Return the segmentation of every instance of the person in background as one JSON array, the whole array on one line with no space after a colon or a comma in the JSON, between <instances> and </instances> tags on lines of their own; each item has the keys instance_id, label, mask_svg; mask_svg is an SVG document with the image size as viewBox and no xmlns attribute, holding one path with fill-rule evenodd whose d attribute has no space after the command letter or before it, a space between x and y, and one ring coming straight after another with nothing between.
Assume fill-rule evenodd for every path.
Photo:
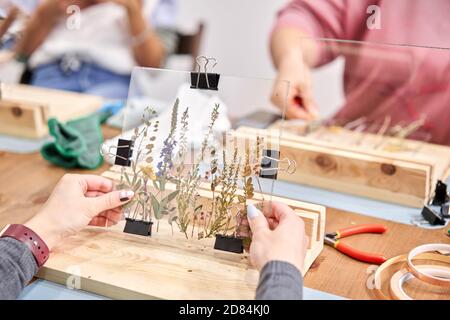
<instances>
[{"instance_id":1,"label":"person in background","mask_svg":"<svg viewBox=\"0 0 450 320\"><path fill-rule=\"evenodd\" d=\"M135 194L131 191L115 191L111 180L100 176L67 174L60 180L48 200L37 214L22 226L16 225L23 232L28 232L27 238L33 234L36 245L42 246L46 245L50 250L66 238L78 232L88 225L105 227L112 226L122 219L122 213L120 207L130 201ZM303 221L287 206L279 203L273 203L263 208L264 214L251 204L248 208L248 217L253 236L250 251L251 261L260 272L260 279L256 294L256 299L301 299L303 290L302 276L301 272L306 253L307 243ZM38 271L38 260L25 243L7 235L11 229L5 228L0 234L0 299L16 299L24 287Z\"/></svg>"},{"instance_id":2,"label":"person in background","mask_svg":"<svg viewBox=\"0 0 450 320\"><path fill-rule=\"evenodd\" d=\"M15 49L18 59L27 62L32 74L31 85L93 94L112 99L126 99L133 66L154 67L162 66L167 56L175 50L177 39L174 29L176 10L176 0L43 0L34 12L21 39Z\"/></svg>"},{"instance_id":3,"label":"person in background","mask_svg":"<svg viewBox=\"0 0 450 320\"><path fill-rule=\"evenodd\" d=\"M0 27L0 39L1 45L0 49L5 50L10 50L14 45L16 38L17 34L19 34L26 20L30 15L36 6L39 0L0 0L0 19L2 19Z\"/></svg>"},{"instance_id":4,"label":"person in background","mask_svg":"<svg viewBox=\"0 0 450 320\"><path fill-rule=\"evenodd\" d=\"M10 7L2 8L3 9L1 13L0 14L2 19L0 27L0 31L1 47L2 49L7 48L7 44L9 39L4 39L4 37L7 33L8 31L15 21L20 11L17 7L13 6Z\"/></svg>"},{"instance_id":5,"label":"person in background","mask_svg":"<svg viewBox=\"0 0 450 320\"><path fill-rule=\"evenodd\" d=\"M450 11L450 0L400 0L394 1L372 0L292 0L280 11L271 36L271 51L274 64L278 71L278 78L290 81L291 87L286 114L289 118L309 120L317 118L320 112L313 98L310 73L312 69L329 63L339 56L345 57L344 83L345 103L333 118L340 123L348 123L362 118L369 123L383 123L387 118L391 126L424 121L415 138L426 139L439 144L450 145L450 110L450 51L443 48L450 48L450 20L448 15ZM365 42L350 44L310 40L319 39L355 40ZM368 19L374 14L374 10L378 10L379 26L369 27ZM284 105L274 89L273 103L284 109ZM401 45L372 45L368 43ZM411 47L400 46L411 43ZM298 102L301 97L301 108Z\"/></svg>"}]
</instances>

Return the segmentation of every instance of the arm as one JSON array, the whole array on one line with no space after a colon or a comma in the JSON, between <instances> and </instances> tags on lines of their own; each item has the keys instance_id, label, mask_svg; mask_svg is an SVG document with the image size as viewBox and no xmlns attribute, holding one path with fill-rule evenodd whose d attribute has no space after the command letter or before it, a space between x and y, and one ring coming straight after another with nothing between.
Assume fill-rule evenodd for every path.
<instances>
[{"instance_id":1,"label":"arm","mask_svg":"<svg viewBox=\"0 0 450 320\"><path fill-rule=\"evenodd\" d=\"M113 191L112 181L102 177L87 175L66 175L58 183L49 199L39 213L30 219L25 226L34 231L51 250L65 238L81 230L87 225L100 226L110 226L116 224L122 217L120 206L127 203L135 195L130 191ZM37 262L27 245L10 237L2 237L0 241L0 299L16 299L23 288L32 278L38 270ZM67 197L68 193L72 197Z\"/></svg>"},{"instance_id":2,"label":"arm","mask_svg":"<svg viewBox=\"0 0 450 320\"><path fill-rule=\"evenodd\" d=\"M142 0L97 0L97 2L113 2L124 6L127 12L130 29L130 34L133 40L132 43L132 47L135 59L140 66L149 67L160 67L165 59L166 52L163 43L144 17L142 13Z\"/></svg>"},{"instance_id":3,"label":"arm","mask_svg":"<svg viewBox=\"0 0 450 320\"><path fill-rule=\"evenodd\" d=\"M15 47L16 56L27 58L42 44L58 21L60 14L58 7L54 5L54 1L50 0L40 5L30 19L26 26L22 36Z\"/></svg>"},{"instance_id":4,"label":"arm","mask_svg":"<svg viewBox=\"0 0 450 320\"><path fill-rule=\"evenodd\" d=\"M133 44L133 50L136 61L140 66L149 67L160 67L164 60L166 53L163 44L158 36L143 17L141 10L128 10L128 14L130 23L130 30L131 34L136 40L136 44ZM139 39L142 35L145 39Z\"/></svg>"},{"instance_id":5,"label":"arm","mask_svg":"<svg viewBox=\"0 0 450 320\"><path fill-rule=\"evenodd\" d=\"M27 58L32 55L35 50L42 44L62 17L66 15L66 10L69 5L78 5L82 9L91 5L92 5L92 0L44 0L38 7L31 17L23 33L23 35L18 42L15 48L16 56Z\"/></svg>"},{"instance_id":6,"label":"arm","mask_svg":"<svg viewBox=\"0 0 450 320\"><path fill-rule=\"evenodd\" d=\"M263 268L260 273L260 278L256 293L255 300L299 300L303 299L303 278L299 270L293 265L287 262L281 261L269 261Z\"/></svg>"},{"instance_id":7,"label":"arm","mask_svg":"<svg viewBox=\"0 0 450 320\"><path fill-rule=\"evenodd\" d=\"M16 19L18 14L19 14L19 10L15 7L12 7L9 11L7 17L1 22L0 29L0 40L4 36Z\"/></svg>"},{"instance_id":8,"label":"arm","mask_svg":"<svg viewBox=\"0 0 450 320\"><path fill-rule=\"evenodd\" d=\"M307 33L297 28L287 27L281 27L273 31L271 39L271 53L273 62L276 68L278 69L293 60L297 60L302 59L305 64L309 67L314 66L318 60L318 50L317 43L311 40L305 40L310 37Z\"/></svg>"},{"instance_id":9,"label":"arm","mask_svg":"<svg viewBox=\"0 0 450 320\"><path fill-rule=\"evenodd\" d=\"M28 247L23 243L11 238L0 238L0 300L11 299L16 299L24 287L32 278L38 270L37 264L35 259Z\"/></svg>"},{"instance_id":10,"label":"arm","mask_svg":"<svg viewBox=\"0 0 450 320\"><path fill-rule=\"evenodd\" d=\"M306 33L297 28L287 27L281 27L274 30L271 40L271 51L273 62L278 72L277 80L272 95L272 102L283 111L285 109L287 118L295 118L307 120L312 120L318 117L318 108L314 100L313 95L311 73L310 68L317 63L319 53L317 43L313 40L309 40ZM289 81L290 87L287 99L284 93L285 89L285 85L284 81ZM303 101L303 106L296 106L295 97L301 97Z\"/></svg>"},{"instance_id":11,"label":"arm","mask_svg":"<svg viewBox=\"0 0 450 320\"><path fill-rule=\"evenodd\" d=\"M263 213L257 209L253 205L249 205L247 209L248 221L253 234L250 249L250 258L252 263L260 272L259 282L256 293L256 299L302 299L303 295L303 280L301 272L305 258L308 239L305 234L304 225L303 221L295 214L289 206L275 202L264 208Z\"/></svg>"},{"instance_id":12,"label":"arm","mask_svg":"<svg viewBox=\"0 0 450 320\"><path fill-rule=\"evenodd\" d=\"M313 97L311 74L311 68L330 62L338 55L338 51L333 51L313 39L318 38L355 39L362 26L358 21L365 14L364 1L330 0L316 0L312 1L300 0L291 0L280 12L271 36L270 48L274 65L278 71L278 80L286 80L290 82L290 87L285 114L289 118L297 118L307 120L312 120L318 116L318 108ZM272 96L273 103L283 110L285 105L284 95L277 94L280 88L275 86ZM301 106L297 105L295 97L301 97L304 102Z\"/></svg>"}]
</instances>

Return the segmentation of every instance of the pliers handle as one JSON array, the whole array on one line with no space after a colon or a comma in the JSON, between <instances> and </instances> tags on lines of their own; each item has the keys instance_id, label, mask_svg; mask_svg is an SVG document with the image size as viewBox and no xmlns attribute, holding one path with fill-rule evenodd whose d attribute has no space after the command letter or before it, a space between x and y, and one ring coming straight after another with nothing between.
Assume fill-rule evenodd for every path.
<instances>
[{"instance_id":1,"label":"pliers handle","mask_svg":"<svg viewBox=\"0 0 450 320\"><path fill-rule=\"evenodd\" d=\"M377 224L366 224L340 229L335 232L326 234L325 239L325 243L332 246L341 252L357 260L364 262L375 264L380 264L384 263L387 259L383 256L378 254L370 253L359 250L339 241L339 239L347 237L352 235L366 233L377 233L381 234L387 231L387 227L383 225Z\"/></svg>"}]
</instances>

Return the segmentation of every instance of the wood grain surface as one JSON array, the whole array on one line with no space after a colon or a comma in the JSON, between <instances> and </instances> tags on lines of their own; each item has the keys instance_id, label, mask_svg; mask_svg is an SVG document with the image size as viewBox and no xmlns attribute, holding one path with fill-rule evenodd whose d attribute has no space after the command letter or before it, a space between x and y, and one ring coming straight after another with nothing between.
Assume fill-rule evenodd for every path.
<instances>
[{"instance_id":1,"label":"wood grain surface","mask_svg":"<svg viewBox=\"0 0 450 320\"><path fill-rule=\"evenodd\" d=\"M42 278L64 284L71 283L77 276L80 281L79 288L113 298L125 299L134 298L181 299L253 299L258 283L258 273L250 264L247 253L237 254L214 250L214 239L187 239L176 227L172 229L166 221L162 221L158 227L154 226L151 238L132 235L123 233L124 221L109 229L99 228L90 228L72 237L67 238L61 245L53 249L52 255L38 275ZM322 250L325 224L325 207L288 199L273 197L273 201L283 202L291 206L297 214L305 220L308 235L311 239L306 255L303 273L304 275ZM210 190L200 187L198 203L209 207L213 195ZM103 175L117 181L119 176L116 172L109 170ZM252 201L257 202L263 198L256 192ZM168 183L165 190L175 190L176 186Z\"/></svg>"},{"instance_id":2,"label":"wood grain surface","mask_svg":"<svg viewBox=\"0 0 450 320\"><path fill-rule=\"evenodd\" d=\"M102 98L91 95L37 87L15 84L1 84L0 111L0 133L21 137L30 138L41 138L48 135L47 122L52 116L63 122L90 114L100 108L103 102Z\"/></svg>"},{"instance_id":3,"label":"wood grain surface","mask_svg":"<svg viewBox=\"0 0 450 320\"><path fill-rule=\"evenodd\" d=\"M56 183L66 171L56 167L43 160L39 154L22 155L0 152L0 228L9 223L22 223L38 211L50 194ZM434 242L443 243L450 243L450 239L445 234L446 229L432 230L426 230L415 227L333 209L327 209L326 231L331 231L354 224L365 223L385 223L389 229L388 233L381 235L358 235L342 240L361 249L382 253L389 257L406 253L414 247L421 244ZM354 299L371 299L375 297L372 291L367 288L366 283L369 276L367 272L369 265L352 260L330 247L325 246L321 254L312 266L305 279L305 286L311 288ZM418 298L427 297L445 299L450 299L450 292L429 293L418 294ZM123 237L130 238L139 243L140 237L113 232L116 240ZM404 288L413 295L414 291L418 292L418 284L410 282ZM95 173L100 174L109 167L105 165L95 171L85 171L75 170L70 172L81 173ZM105 137L111 137L117 134L116 130L104 128ZM128 254L135 259L133 248L129 248ZM93 245L91 254L101 249ZM230 261L230 266L241 263L238 261ZM97 237L100 238L104 235L101 231ZM118 275L124 270L116 270ZM207 259L205 255L199 259ZM90 228L85 233L92 232ZM109 257L99 257L107 260ZM236 277L245 276L241 274Z\"/></svg>"},{"instance_id":4,"label":"wood grain surface","mask_svg":"<svg viewBox=\"0 0 450 320\"><path fill-rule=\"evenodd\" d=\"M331 232L352 225L371 223L380 223L388 226L388 231L384 234L366 234L356 235L340 240L361 250L383 254L388 258L407 253L416 246L429 243L445 243L450 244L450 237L446 236L447 228L432 230L425 229L413 226L334 209L327 209L326 231ZM375 270L371 265L354 260L342 254L329 246L325 246L321 254L312 266L305 278L305 286L352 299L376 299L376 294L366 285ZM432 299L450 299L450 290L439 290L430 286L418 286L416 281L405 286L413 297ZM419 288L426 289L426 292L419 292ZM393 274L395 270L390 270L389 275ZM382 291L387 293L385 286Z\"/></svg>"},{"instance_id":5,"label":"wood grain surface","mask_svg":"<svg viewBox=\"0 0 450 320\"><path fill-rule=\"evenodd\" d=\"M235 138L246 139L258 135L272 141L276 144L275 149L280 149L280 159L286 158L296 162L297 169L294 173L280 172L279 179L285 181L318 187L326 189L419 208L428 200L438 179L444 179L448 174L450 167L450 148L411 140L402 140L370 134L354 132L340 128L332 130L324 128L315 133L314 137L297 135L289 132L283 132L280 140L279 131L275 128L269 131L246 127L240 127L234 134ZM403 148L394 152L393 148Z\"/></svg>"}]
</instances>

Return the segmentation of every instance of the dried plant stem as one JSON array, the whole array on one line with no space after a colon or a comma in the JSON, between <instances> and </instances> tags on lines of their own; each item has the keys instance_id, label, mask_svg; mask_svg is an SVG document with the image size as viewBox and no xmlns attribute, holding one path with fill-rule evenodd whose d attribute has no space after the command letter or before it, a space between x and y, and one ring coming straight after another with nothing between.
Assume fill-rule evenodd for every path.
<instances>
[{"instance_id":1,"label":"dried plant stem","mask_svg":"<svg viewBox=\"0 0 450 320\"><path fill-rule=\"evenodd\" d=\"M216 104L213 109L211 115L211 120L206 133L203 138L200 154L196 162L185 176L181 176L184 169L184 164L178 173L177 182L180 191L177 196L178 217L177 221L180 231L184 233L187 239L188 237L188 228L192 219L192 224L191 237L193 237L196 224L197 206L197 197L196 199L197 189L201 179L200 172L200 162L204 160L206 150L208 146L208 142L213 132L213 128L219 114L218 110L220 105ZM185 127L187 132L187 111L182 115L182 128ZM184 157L187 150L182 150L178 157ZM193 217L191 220L191 214L192 213ZM184 117L185 123L183 123L183 119Z\"/></svg>"}]
</instances>

